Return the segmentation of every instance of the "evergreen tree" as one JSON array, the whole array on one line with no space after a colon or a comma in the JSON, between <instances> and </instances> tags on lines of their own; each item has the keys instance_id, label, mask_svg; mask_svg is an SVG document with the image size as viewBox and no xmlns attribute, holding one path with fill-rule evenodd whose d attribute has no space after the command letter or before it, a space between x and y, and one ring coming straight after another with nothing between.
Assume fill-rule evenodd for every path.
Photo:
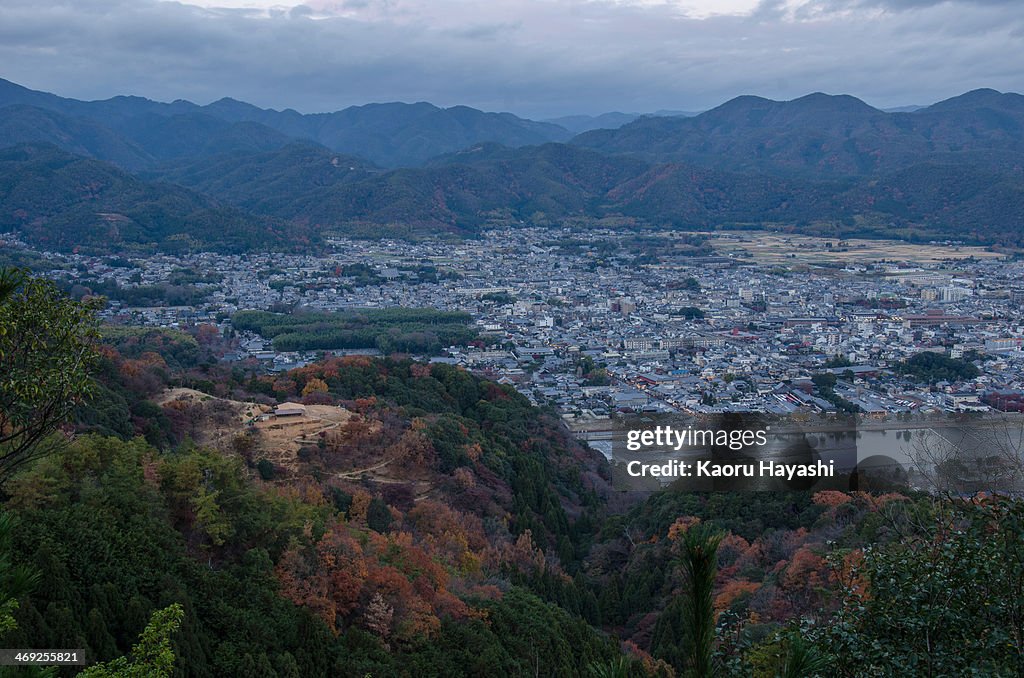
<instances>
[{"instance_id":1,"label":"evergreen tree","mask_svg":"<svg viewBox=\"0 0 1024 678\"><path fill-rule=\"evenodd\" d=\"M684 645L686 656L686 674L695 678L707 678L713 675L712 657L715 633L714 586L717 573L717 550L724 535L705 522L688 528L681 540L683 569L686 577L687 588L683 597Z\"/></svg>"}]
</instances>

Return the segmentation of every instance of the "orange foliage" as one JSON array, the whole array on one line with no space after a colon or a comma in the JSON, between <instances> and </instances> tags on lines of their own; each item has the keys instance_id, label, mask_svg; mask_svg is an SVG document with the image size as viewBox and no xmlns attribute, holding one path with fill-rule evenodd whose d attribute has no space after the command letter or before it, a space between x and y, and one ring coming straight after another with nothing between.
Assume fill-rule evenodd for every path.
<instances>
[{"instance_id":1,"label":"orange foliage","mask_svg":"<svg viewBox=\"0 0 1024 678\"><path fill-rule=\"evenodd\" d=\"M413 363L410 367L410 373L413 378L425 378L431 376L431 369L429 365L417 363Z\"/></svg>"},{"instance_id":2,"label":"orange foliage","mask_svg":"<svg viewBox=\"0 0 1024 678\"><path fill-rule=\"evenodd\" d=\"M277 393L288 395L294 394L297 386L294 380L287 378L279 378L273 382L273 390Z\"/></svg>"},{"instance_id":3,"label":"orange foliage","mask_svg":"<svg viewBox=\"0 0 1024 678\"><path fill-rule=\"evenodd\" d=\"M744 595L751 594L758 590L762 586L759 583L741 580L733 580L726 583L714 599L714 606L716 613L720 613L730 608L735 601Z\"/></svg>"},{"instance_id":4,"label":"orange foliage","mask_svg":"<svg viewBox=\"0 0 1024 678\"><path fill-rule=\"evenodd\" d=\"M352 623L357 623L384 640L408 641L433 635L440 629L442 617L463 618L482 615L470 608L448 589L451 575L430 542L417 542L414 534L404 531L382 534L356 527L350 523L338 522L312 548L296 546L283 554L276 570L283 594L297 604L308 607L336 631ZM485 588L480 591L491 598L495 594Z\"/></svg>"},{"instance_id":5,"label":"orange foliage","mask_svg":"<svg viewBox=\"0 0 1024 678\"><path fill-rule=\"evenodd\" d=\"M167 364L163 357L157 353L149 351L150 352L143 352L139 357L137 362L148 367L154 367L163 369L167 369Z\"/></svg>"},{"instance_id":6,"label":"orange foliage","mask_svg":"<svg viewBox=\"0 0 1024 678\"><path fill-rule=\"evenodd\" d=\"M473 461L478 461L481 457L483 453L482 446L478 443L473 443L465 446L465 451L468 457Z\"/></svg>"},{"instance_id":7,"label":"orange foliage","mask_svg":"<svg viewBox=\"0 0 1024 678\"><path fill-rule=\"evenodd\" d=\"M173 400L163 405L163 407L173 410L183 412L189 409L191 405L188 401L184 400Z\"/></svg>"},{"instance_id":8,"label":"orange foliage","mask_svg":"<svg viewBox=\"0 0 1024 678\"><path fill-rule=\"evenodd\" d=\"M736 570L742 570L747 568L762 569L767 565L764 544L759 540L755 540L748 548L743 551L735 563Z\"/></svg>"},{"instance_id":9,"label":"orange foliage","mask_svg":"<svg viewBox=\"0 0 1024 678\"><path fill-rule=\"evenodd\" d=\"M375 396L371 396L369 397L356 399L353 403L353 408L359 412L366 412L376 406L377 400Z\"/></svg>"},{"instance_id":10,"label":"orange foliage","mask_svg":"<svg viewBox=\"0 0 1024 678\"><path fill-rule=\"evenodd\" d=\"M873 510L877 510L889 503L895 501L899 502L906 501L910 501L907 497L899 493L886 493L873 498L872 504Z\"/></svg>"},{"instance_id":11,"label":"orange foliage","mask_svg":"<svg viewBox=\"0 0 1024 678\"><path fill-rule=\"evenodd\" d=\"M689 528L701 523L700 518L692 516L679 517L669 528L668 533L668 539L672 541L677 541Z\"/></svg>"},{"instance_id":12,"label":"orange foliage","mask_svg":"<svg viewBox=\"0 0 1024 678\"><path fill-rule=\"evenodd\" d=\"M198 343L202 345L208 345L213 343L220 338L220 331L216 325L208 324L202 324L197 327L195 336Z\"/></svg>"},{"instance_id":13,"label":"orange foliage","mask_svg":"<svg viewBox=\"0 0 1024 678\"><path fill-rule=\"evenodd\" d=\"M542 550L534 545L531 531L527 529L517 538L514 544L506 543L495 546L488 550L489 563L498 568L505 565L510 565L524 572L542 572L545 568L546 561Z\"/></svg>"},{"instance_id":14,"label":"orange foliage","mask_svg":"<svg viewBox=\"0 0 1024 678\"><path fill-rule=\"evenodd\" d=\"M404 432L401 438L387 451L387 456L395 461L401 461L416 465L425 465L431 463L437 456L431 441L418 429L411 428Z\"/></svg>"},{"instance_id":15,"label":"orange foliage","mask_svg":"<svg viewBox=\"0 0 1024 678\"><path fill-rule=\"evenodd\" d=\"M301 392L302 397L310 395L312 393L326 393L328 390L328 386L325 381L316 377L313 377L307 381Z\"/></svg>"},{"instance_id":16,"label":"orange foliage","mask_svg":"<svg viewBox=\"0 0 1024 678\"><path fill-rule=\"evenodd\" d=\"M322 506L326 504L327 500L320 486L312 482L296 482L293 484L283 484L270 487L267 492L286 500L290 502L298 502L313 506Z\"/></svg>"},{"instance_id":17,"label":"orange foliage","mask_svg":"<svg viewBox=\"0 0 1024 678\"><path fill-rule=\"evenodd\" d=\"M372 498L370 494L364 490L357 490L353 495L352 501L348 513L349 520L356 522L362 522L366 520L368 508Z\"/></svg>"},{"instance_id":18,"label":"orange foliage","mask_svg":"<svg viewBox=\"0 0 1024 678\"><path fill-rule=\"evenodd\" d=\"M826 562L823 558L805 546L797 550L781 578L780 583L784 588L793 589L803 588L814 589L823 585L828 570Z\"/></svg>"},{"instance_id":19,"label":"orange foliage","mask_svg":"<svg viewBox=\"0 0 1024 678\"><path fill-rule=\"evenodd\" d=\"M353 612L358 606L363 585L368 575L367 566L360 544L343 528L326 533L316 546L316 559L311 563L295 548L283 554L276 569L282 588L282 593L297 604L308 607L336 631L339 617L343 618Z\"/></svg>"},{"instance_id":20,"label":"orange foliage","mask_svg":"<svg viewBox=\"0 0 1024 678\"><path fill-rule=\"evenodd\" d=\"M476 483L474 474L469 468L463 467L459 467L453 473L456 483L460 489L468 489L474 487Z\"/></svg>"},{"instance_id":21,"label":"orange foliage","mask_svg":"<svg viewBox=\"0 0 1024 678\"><path fill-rule=\"evenodd\" d=\"M722 540L719 547L719 562L724 565L728 566L736 563L750 548L749 542L741 536L729 533Z\"/></svg>"},{"instance_id":22,"label":"orange foliage","mask_svg":"<svg viewBox=\"0 0 1024 678\"><path fill-rule=\"evenodd\" d=\"M482 584L471 587L468 591L471 596L475 598L479 598L483 600L498 600L502 598L503 594L501 589L495 585L491 584ZM481 613L477 616L486 617L486 610L482 611L474 611Z\"/></svg>"},{"instance_id":23,"label":"orange foliage","mask_svg":"<svg viewBox=\"0 0 1024 678\"><path fill-rule=\"evenodd\" d=\"M817 505L833 508L840 505L845 504L852 501L852 497L844 492L833 490L824 490L815 493L812 498L813 503Z\"/></svg>"},{"instance_id":24,"label":"orange foliage","mask_svg":"<svg viewBox=\"0 0 1024 678\"><path fill-rule=\"evenodd\" d=\"M622 649L627 653L639 660L646 675L651 676L661 676L671 678L675 676L675 670L663 660L654 658L631 640L627 640L622 643Z\"/></svg>"},{"instance_id":25,"label":"orange foliage","mask_svg":"<svg viewBox=\"0 0 1024 678\"><path fill-rule=\"evenodd\" d=\"M427 541L436 547L444 549L453 545L458 547L457 552L461 553L468 548L478 552L484 550L488 545L482 522L478 516L471 514L464 514L436 501L427 499L416 504L409 512L406 518L410 526Z\"/></svg>"}]
</instances>

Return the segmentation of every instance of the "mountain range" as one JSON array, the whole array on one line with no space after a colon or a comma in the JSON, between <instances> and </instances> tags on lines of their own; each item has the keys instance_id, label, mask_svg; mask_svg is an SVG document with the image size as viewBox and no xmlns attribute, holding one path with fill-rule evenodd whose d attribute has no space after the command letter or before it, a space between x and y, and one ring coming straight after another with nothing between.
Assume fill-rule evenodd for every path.
<instances>
[{"instance_id":1,"label":"mountain range","mask_svg":"<svg viewBox=\"0 0 1024 678\"><path fill-rule=\"evenodd\" d=\"M569 217L683 229L772 227L819 234L954 240L1016 246L1024 245L1024 96L980 89L916 110L885 112L850 96L815 93L788 102L743 95L701 114L579 116L543 122L463 107L439 108L430 104L370 104L322 114L267 110L226 98L203 107L186 101L162 103L130 96L84 103L0 80L0 168L0 227L20 231L30 240L52 246L161 247L195 246L236 249L310 245L325 231L363 235L417 236L444 233L469 235L488 223L552 223ZM219 218L227 228L204 227Z\"/></svg>"},{"instance_id":2,"label":"mountain range","mask_svg":"<svg viewBox=\"0 0 1024 678\"><path fill-rule=\"evenodd\" d=\"M294 140L308 140L340 152L364 157L375 163L391 167L414 165L440 154L455 151L480 141L494 141L511 146L517 146L567 140L574 134L559 125L522 119L508 113L488 113L464 106L443 109L428 103L384 103L355 106L331 113L302 114L290 109L282 111L264 109L226 97L204 106L180 100L165 104L138 97L121 96L101 101L80 101L28 89L0 78L0 107L4 107L0 144L9 145L15 141L48 141L63 146L60 127L80 127L92 144L88 149L95 158L120 163L125 160L134 168L154 165L164 161L230 151L261 151L279 148ZM96 125L105 130L108 138L100 139ZM33 115L43 120L38 127L31 125ZM18 122L6 123L7 116L17 114ZM5 109L18 104L22 107L11 113ZM66 138L78 140L73 129Z\"/></svg>"},{"instance_id":3,"label":"mountain range","mask_svg":"<svg viewBox=\"0 0 1024 678\"><path fill-rule=\"evenodd\" d=\"M609 112L598 115L579 115L565 116L546 120L546 122L558 125L576 134L598 129L612 129L620 127L645 116L645 114L635 113ZM646 115L652 117L686 117L695 116L700 113L694 112L667 110L661 110Z\"/></svg>"}]
</instances>

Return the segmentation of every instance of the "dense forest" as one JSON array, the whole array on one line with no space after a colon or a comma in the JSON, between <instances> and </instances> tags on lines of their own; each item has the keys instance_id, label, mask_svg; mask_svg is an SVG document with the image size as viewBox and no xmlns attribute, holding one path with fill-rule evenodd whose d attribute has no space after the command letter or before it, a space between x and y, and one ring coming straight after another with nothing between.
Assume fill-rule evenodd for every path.
<instances>
[{"instance_id":1,"label":"dense forest","mask_svg":"<svg viewBox=\"0 0 1024 678\"><path fill-rule=\"evenodd\" d=\"M258 311L241 311L232 316L232 326L239 331L252 331L273 340L274 347L281 351L376 348L385 353L396 351L406 353L432 354L447 346L466 344L477 337L477 332L469 325L471 318L467 313L425 309L391 308L387 309L370 309L345 313L304 312L287 315Z\"/></svg>"},{"instance_id":2,"label":"dense forest","mask_svg":"<svg viewBox=\"0 0 1024 678\"><path fill-rule=\"evenodd\" d=\"M176 330L97 327L90 308L65 297L51 284L14 271L0 275L0 481L0 633L6 647L84 648L94 676L788 676L1021 675L1024 658L1024 501L988 495L942 498L912 492L688 493L625 494L611 488L605 459L571 438L552 413L533 407L514 390L448 365L419 363L402 356L330 358L284 374L266 375L255 366L217 362L231 341L209 325ZM257 426L245 412L288 400L345 414L339 425L302 439L294 453L274 455L273 428ZM26 328L52 327L43 345ZM61 667L57 675L74 675L83 667Z\"/></svg>"}]
</instances>

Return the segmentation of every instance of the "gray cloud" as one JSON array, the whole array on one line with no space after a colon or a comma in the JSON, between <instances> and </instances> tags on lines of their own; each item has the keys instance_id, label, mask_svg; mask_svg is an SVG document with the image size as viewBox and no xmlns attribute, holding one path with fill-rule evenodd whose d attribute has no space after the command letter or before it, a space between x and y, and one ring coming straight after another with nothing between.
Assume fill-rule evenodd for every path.
<instances>
[{"instance_id":1,"label":"gray cloud","mask_svg":"<svg viewBox=\"0 0 1024 678\"><path fill-rule=\"evenodd\" d=\"M928 0L826 0L766 2L748 16L689 17L674 4L644 5L598 0L307 0L303 6L268 11L204 9L181 3L150 0L5 0L0 6L0 76L28 86L84 99L131 93L165 100L185 98L204 103L227 95L265 106L318 112L371 101L428 100L441 105L463 104L539 117L580 112L706 108L744 92L786 99L814 91L851 93L879 106L929 102L977 87L1024 91L1024 76L1016 65L1024 61L1024 17L1013 2L936 2Z\"/></svg>"}]
</instances>

